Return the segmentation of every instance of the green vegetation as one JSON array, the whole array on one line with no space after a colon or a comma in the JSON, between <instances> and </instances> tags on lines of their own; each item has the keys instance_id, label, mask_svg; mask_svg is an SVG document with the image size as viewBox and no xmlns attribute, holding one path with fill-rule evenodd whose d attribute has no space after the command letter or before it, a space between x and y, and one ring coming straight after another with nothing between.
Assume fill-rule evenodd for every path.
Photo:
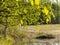
<instances>
[{"instance_id":1,"label":"green vegetation","mask_svg":"<svg viewBox=\"0 0 60 45\"><path fill-rule=\"evenodd\" d=\"M40 1L42 0L38 1L40 0L34 0L36 1L33 0L25 2L27 1L25 0L26 1L22 0L0 0L0 44L3 45L20 45L18 44L23 45L25 45L22 43L28 42L28 38L30 41L30 37L31 38L29 34L28 36L25 30L22 30L21 32L20 28L20 24L23 25L35 25L39 24L37 25L44 24L48 24L53 22L51 21L55 21L55 18L56 20L58 16L55 16L58 14L55 14L55 8L52 6L56 6L57 8L57 5L59 9L59 6L57 4L58 4L58 0L57 3L56 5L53 4L51 5L50 1L45 2L44 0ZM38 30L38 28L36 25L35 29ZM57 12L57 9L56 10Z\"/></svg>"},{"instance_id":2,"label":"green vegetation","mask_svg":"<svg viewBox=\"0 0 60 45\"><path fill-rule=\"evenodd\" d=\"M52 4L45 2L47 3L41 4L41 3L40 1L39 5L36 5L37 4L39 3L37 2L34 3L35 5L30 5L32 4L29 2L27 3L23 1L18 1L14 0L16 1L12 0L13 1L9 0L10 1L4 0L6 1L2 0L0 3L1 3L0 10L0 17L1 21L0 19L1 24L6 25L17 25L21 23L22 24L32 25L33 24L39 24L50 23L52 18L55 18L51 5ZM47 6L47 4L48 4L48 5ZM3 17L4 17L4 18L3 19ZM13 20L14 20L14 21L13 22Z\"/></svg>"},{"instance_id":3,"label":"green vegetation","mask_svg":"<svg viewBox=\"0 0 60 45\"><path fill-rule=\"evenodd\" d=\"M28 41L27 36L27 34L25 30L17 30L20 28L16 28L19 26L15 26L11 27L11 26L7 28L9 29L6 29L6 38L5 36L3 28L3 25L0 29L1 29L0 32L0 44L3 45L20 45L18 44L22 45L24 43ZM0 24L0 26L1 26L1 25Z\"/></svg>"}]
</instances>

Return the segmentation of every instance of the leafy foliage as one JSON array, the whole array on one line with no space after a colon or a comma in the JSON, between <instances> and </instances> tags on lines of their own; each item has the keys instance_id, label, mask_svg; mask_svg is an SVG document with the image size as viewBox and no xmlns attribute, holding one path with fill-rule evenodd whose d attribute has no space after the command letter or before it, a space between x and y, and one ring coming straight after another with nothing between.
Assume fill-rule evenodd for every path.
<instances>
[{"instance_id":1,"label":"leafy foliage","mask_svg":"<svg viewBox=\"0 0 60 45\"><path fill-rule=\"evenodd\" d=\"M4 39L5 37L4 36L2 36L3 37L3 39L0 39L1 41L0 41L2 43L2 45L5 45L6 44L6 45L14 45L12 43L14 43L14 41L16 41L18 39L18 40L21 40L22 39L22 37L24 38L26 35L25 32L20 32L19 29L17 30L16 26L20 24L22 24L22 25L36 25L36 24L46 24L47 23L47 24L51 22L51 20L53 18L54 20L55 17L51 7L52 8L51 6L50 3L45 2L47 3L41 4L41 0L40 0L40 3L39 0L36 0L34 1L34 0L32 0L28 2L24 2L23 0L0 0L0 24L4 25L4 26L7 26L5 27L6 29L5 30L2 30L2 32L6 32L2 34L7 36L6 37L7 39ZM9 26L12 26L12 27L15 26L13 30L12 28L9 28ZM42 2L44 2L44 0ZM7 33L5 34L5 33ZM1 32L1 31L0 31ZM3 41L4 41L4 42ZM8 42L8 43L7 43Z\"/></svg>"},{"instance_id":2,"label":"leafy foliage","mask_svg":"<svg viewBox=\"0 0 60 45\"><path fill-rule=\"evenodd\" d=\"M33 1L33 0L27 3L22 1L19 1L15 0L17 1L11 0L13 1L9 0L10 1L7 0L6 1L2 1L2 3L0 7L0 16L1 14L0 18L2 18L0 21L2 21L5 26L6 24L6 20L9 26L10 25L18 25L20 23L24 25L27 24L29 25L34 24L42 24L51 22L51 17L55 18L54 17L54 15L52 11L51 5L49 3L47 4L48 3L40 4L42 3L38 1L40 0L37 0ZM44 2L44 1L43 0L43 2ZM30 4L30 2L31 2L31 3ZM1 10L1 8L2 8L2 9ZM4 18L3 19L3 17L4 17Z\"/></svg>"},{"instance_id":3,"label":"leafy foliage","mask_svg":"<svg viewBox=\"0 0 60 45\"><path fill-rule=\"evenodd\" d=\"M58 6L56 3L53 3L52 6L55 17L56 17L54 21L52 18L52 23L59 23L60 21L59 22L60 16L60 7L58 2Z\"/></svg>"}]
</instances>

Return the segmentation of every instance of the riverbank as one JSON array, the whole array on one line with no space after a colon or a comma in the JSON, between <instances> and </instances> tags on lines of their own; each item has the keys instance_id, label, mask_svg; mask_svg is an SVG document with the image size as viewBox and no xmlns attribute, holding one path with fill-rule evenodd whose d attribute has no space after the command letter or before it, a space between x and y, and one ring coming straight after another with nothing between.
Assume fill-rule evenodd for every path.
<instances>
[{"instance_id":1,"label":"riverbank","mask_svg":"<svg viewBox=\"0 0 60 45\"><path fill-rule=\"evenodd\" d=\"M19 26L14 27L16 26L12 27L10 26L10 27L9 26L6 32L7 32L6 37L4 37L6 35L3 33L5 31L4 29L5 29L4 26L2 26L0 25L0 32L2 33L0 34L0 44L4 45L4 44L10 45L10 44L12 45L13 44L15 45L19 45L20 43L21 45L24 44L24 41L25 43L28 43L32 41L34 42L34 41L37 41L38 42L42 41L42 42L45 41L45 42L48 42L48 41L53 41L53 40L60 40L60 24L55 24L55 25L30 25L30 26L26 26L24 27L22 26L22 28L19 28ZM53 39L47 39L47 38L46 39L36 39L37 36L41 36L41 35L44 36L46 35L49 34L49 35L54 35L56 38ZM7 43L8 41L9 43ZM5 38L7 38L5 39ZM11 43L13 43L11 44Z\"/></svg>"},{"instance_id":2,"label":"riverbank","mask_svg":"<svg viewBox=\"0 0 60 45\"><path fill-rule=\"evenodd\" d=\"M59 37L60 39L60 24L52 24L48 25L38 25L34 26L30 25L31 26L25 26L25 29L28 34L29 36L29 34L33 36L40 33L49 34L55 35L55 37Z\"/></svg>"}]
</instances>

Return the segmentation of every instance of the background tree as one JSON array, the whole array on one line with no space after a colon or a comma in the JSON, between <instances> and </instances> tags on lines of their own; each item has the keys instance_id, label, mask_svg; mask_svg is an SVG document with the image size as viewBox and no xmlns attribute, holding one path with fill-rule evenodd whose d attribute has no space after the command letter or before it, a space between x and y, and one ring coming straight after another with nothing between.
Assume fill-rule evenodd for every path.
<instances>
[{"instance_id":1,"label":"background tree","mask_svg":"<svg viewBox=\"0 0 60 45\"><path fill-rule=\"evenodd\" d=\"M60 20L60 8L58 0L56 0L55 4L53 1L52 5L53 11L56 18L57 19L53 21L53 20L52 18L52 23L60 23L59 18Z\"/></svg>"},{"instance_id":2,"label":"background tree","mask_svg":"<svg viewBox=\"0 0 60 45\"><path fill-rule=\"evenodd\" d=\"M48 24L48 23L51 23L52 18L54 19L55 18L54 13L51 4L50 4L50 1L49 2L47 1L46 3L45 0L40 0L40 1L39 0L31 0L26 2L26 1L23 0L0 0L0 24L4 25L5 28L4 28L4 30L2 30L2 32L5 37L2 37L2 38L5 38L6 37L8 41L7 41L7 45L8 45L8 42L12 42L14 40L16 41L17 39L20 40L21 37L25 36L25 33L24 32L22 33L20 31L19 29L17 29L18 27L17 26L21 24L21 25L36 25L36 24ZM3 41L5 40L6 43L6 39L3 39ZM3 45L6 44L3 42ZM11 45L10 43L9 45ZM13 27L13 26L15 26ZM10 28L8 29L8 28ZM21 35L21 34L23 34ZM21 43L19 42L19 43ZM20 28L20 27L19 28ZM2 39L1 39L2 40Z\"/></svg>"},{"instance_id":3,"label":"background tree","mask_svg":"<svg viewBox=\"0 0 60 45\"><path fill-rule=\"evenodd\" d=\"M0 23L4 25L5 25L5 34L6 32L6 28L7 30L8 26L15 26L20 24L25 25L30 25L43 24L50 23L52 18L55 18L55 16L54 16L50 2L46 2L43 0L42 1L41 3L41 0L40 1L38 0L32 0L28 2L26 2L22 0L1 0L0 4L1 2L0 11L0 20L1 18ZM37 1L37 2L36 3L36 1ZM42 4L42 2L43 2L43 3ZM35 5L32 5L33 4Z\"/></svg>"}]
</instances>

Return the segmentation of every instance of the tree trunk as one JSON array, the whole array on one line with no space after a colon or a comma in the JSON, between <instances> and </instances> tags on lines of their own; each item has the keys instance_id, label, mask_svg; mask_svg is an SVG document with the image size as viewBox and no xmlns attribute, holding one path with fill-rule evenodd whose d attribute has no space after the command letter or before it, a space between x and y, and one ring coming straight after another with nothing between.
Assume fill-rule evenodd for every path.
<instances>
[{"instance_id":1,"label":"tree trunk","mask_svg":"<svg viewBox=\"0 0 60 45\"><path fill-rule=\"evenodd\" d=\"M8 16L6 14L6 23L4 33L5 38L7 34L7 29L8 23L7 18L8 20Z\"/></svg>"}]
</instances>

